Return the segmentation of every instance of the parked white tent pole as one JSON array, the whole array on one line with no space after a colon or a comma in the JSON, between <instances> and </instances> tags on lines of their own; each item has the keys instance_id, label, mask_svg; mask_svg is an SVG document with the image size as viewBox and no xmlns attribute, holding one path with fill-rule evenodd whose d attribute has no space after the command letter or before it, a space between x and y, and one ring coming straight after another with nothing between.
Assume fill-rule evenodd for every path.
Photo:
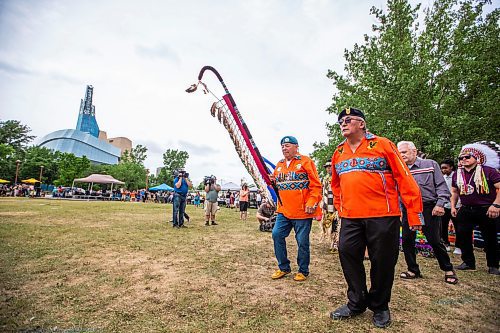
<instances>
[{"instance_id":1,"label":"parked white tent pole","mask_svg":"<svg viewBox=\"0 0 500 333\"><path fill-rule=\"evenodd\" d=\"M90 195L92 193L93 185L93 181L91 184Z\"/></svg>"}]
</instances>

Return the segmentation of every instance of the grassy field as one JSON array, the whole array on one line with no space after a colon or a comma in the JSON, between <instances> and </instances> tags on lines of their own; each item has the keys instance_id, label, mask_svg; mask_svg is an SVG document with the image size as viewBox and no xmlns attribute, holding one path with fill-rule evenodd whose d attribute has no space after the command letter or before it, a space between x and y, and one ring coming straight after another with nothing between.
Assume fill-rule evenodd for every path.
<instances>
[{"instance_id":1,"label":"grassy field","mask_svg":"<svg viewBox=\"0 0 500 333\"><path fill-rule=\"evenodd\" d=\"M381 331L372 326L370 311L350 321L334 322L329 319L329 312L346 301L346 286L337 254L329 254L327 244L319 244L319 228L315 222L312 234L310 277L306 282L298 283L291 276L275 282L269 278L276 266L270 233L260 233L251 209L251 220L241 222L236 211L222 208L218 216L219 226L204 227L202 209L191 206L186 209L192 218L188 229L173 229L169 223L172 205L108 202L86 202L1 198L0 204L0 331L7 332L359 332ZM459 272L460 283L455 286L445 284L436 260L419 257L424 279L409 282L396 279L391 304L393 323L386 332L499 332L500 278L486 274L484 253L477 250L478 270L474 272ZM295 270L296 243L292 232L288 242L289 254ZM396 272L406 269L402 254ZM456 264L461 263L457 256L451 259Z\"/></svg>"}]
</instances>

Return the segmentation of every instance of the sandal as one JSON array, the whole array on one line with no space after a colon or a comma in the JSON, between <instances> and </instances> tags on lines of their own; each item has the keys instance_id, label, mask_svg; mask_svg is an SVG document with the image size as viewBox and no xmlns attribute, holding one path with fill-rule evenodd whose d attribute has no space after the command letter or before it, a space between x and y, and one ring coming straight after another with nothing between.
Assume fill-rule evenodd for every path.
<instances>
[{"instance_id":1,"label":"sandal","mask_svg":"<svg viewBox=\"0 0 500 333\"><path fill-rule=\"evenodd\" d=\"M448 276L445 272L445 281L446 283L454 285L458 283L458 278L455 272L453 270L453 274L449 275Z\"/></svg>"},{"instance_id":2,"label":"sandal","mask_svg":"<svg viewBox=\"0 0 500 333\"><path fill-rule=\"evenodd\" d=\"M422 278L422 275L419 273L414 273L410 271L405 271L407 272L403 272L400 274L400 278L405 279L413 279Z\"/></svg>"}]
</instances>

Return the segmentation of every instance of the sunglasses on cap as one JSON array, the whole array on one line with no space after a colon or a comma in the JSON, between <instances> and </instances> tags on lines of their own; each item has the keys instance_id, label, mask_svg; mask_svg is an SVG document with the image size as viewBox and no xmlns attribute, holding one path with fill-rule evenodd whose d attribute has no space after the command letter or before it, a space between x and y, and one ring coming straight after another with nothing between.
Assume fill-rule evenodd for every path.
<instances>
[{"instance_id":1,"label":"sunglasses on cap","mask_svg":"<svg viewBox=\"0 0 500 333\"><path fill-rule=\"evenodd\" d=\"M347 124L351 123L354 120L364 120L360 118L356 118L346 117L344 118L343 118L339 120L338 119L338 124L341 125L344 123Z\"/></svg>"},{"instance_id":2,"label":"sunglasses on cap","mask_svg":"<svg viewBox=\"0 0 500 333\"><path fill-rule=\"evenodd\" d=\"M473 156L471 155L462 155L464 156L459 156L458 159L459 160L469 159Z\"/></svg>"}]
</instances>

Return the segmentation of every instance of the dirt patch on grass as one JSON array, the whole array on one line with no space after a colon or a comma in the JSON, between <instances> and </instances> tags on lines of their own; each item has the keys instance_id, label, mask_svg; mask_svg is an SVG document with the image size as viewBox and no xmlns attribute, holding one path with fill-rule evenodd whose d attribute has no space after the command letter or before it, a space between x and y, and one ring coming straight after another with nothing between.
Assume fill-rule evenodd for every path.
<instances>
[{"instance_id":1,"label":"dirt patch on grass","mask_svg":"<svg viewBox=\"0 0 500 333\"><path fill-rule=\"evenodd\" d=\"M26 212L20 211L7 211L1 212L0 210L0 217L28 217L35 216L38 214L34 212L30 212L24 211Z\"/></svg>"},{"instance_id":2,"label":"dirt patch on grass","mask_svg":"<svg viewBox=\"0 0 500 333\"><path fill-rule=\"evenodd\" d=\"M327 244L319 244L315 238L320 230L314 224L311 245L311 274L305 283L293 282L293 274L275 282L269 277L277 267L270 233L259 233L257 221L240 222L238 212L222 209L218 217L219 227L205 227L202 209L187 208L192 219L187 229L174 229L164 221L171 213L171 205L111 203L56 202L61 207L56 217L49 214L51 207L25 201L9 201L3 209L16 214L0 220L0 264L0 331L16 331L20 329L93 327L102 332L150 332L154 331L187 332L273 332L292 331L331 332L376 332L371 323L371 311L347 322L331 322L328 313L346 302L346 285L337 254L329 254ZM457 286L446 285L435 259L418 258L425 278L412 281L400 280L397 275L406 268L402 254L397 267L391 305L394 323L389 330L393 332L417 331L422 332L493 332L499 325L498 297L500 290L497 277L486 274L484 253L478 251L478 272L458 272L460 282ZM292 270L296 271L297 246L292 232L287 241ZM26 211L33 213L33 218L25 218ZM365 264L369 275L369 263Z\"/></svg>"}]
</instances>

